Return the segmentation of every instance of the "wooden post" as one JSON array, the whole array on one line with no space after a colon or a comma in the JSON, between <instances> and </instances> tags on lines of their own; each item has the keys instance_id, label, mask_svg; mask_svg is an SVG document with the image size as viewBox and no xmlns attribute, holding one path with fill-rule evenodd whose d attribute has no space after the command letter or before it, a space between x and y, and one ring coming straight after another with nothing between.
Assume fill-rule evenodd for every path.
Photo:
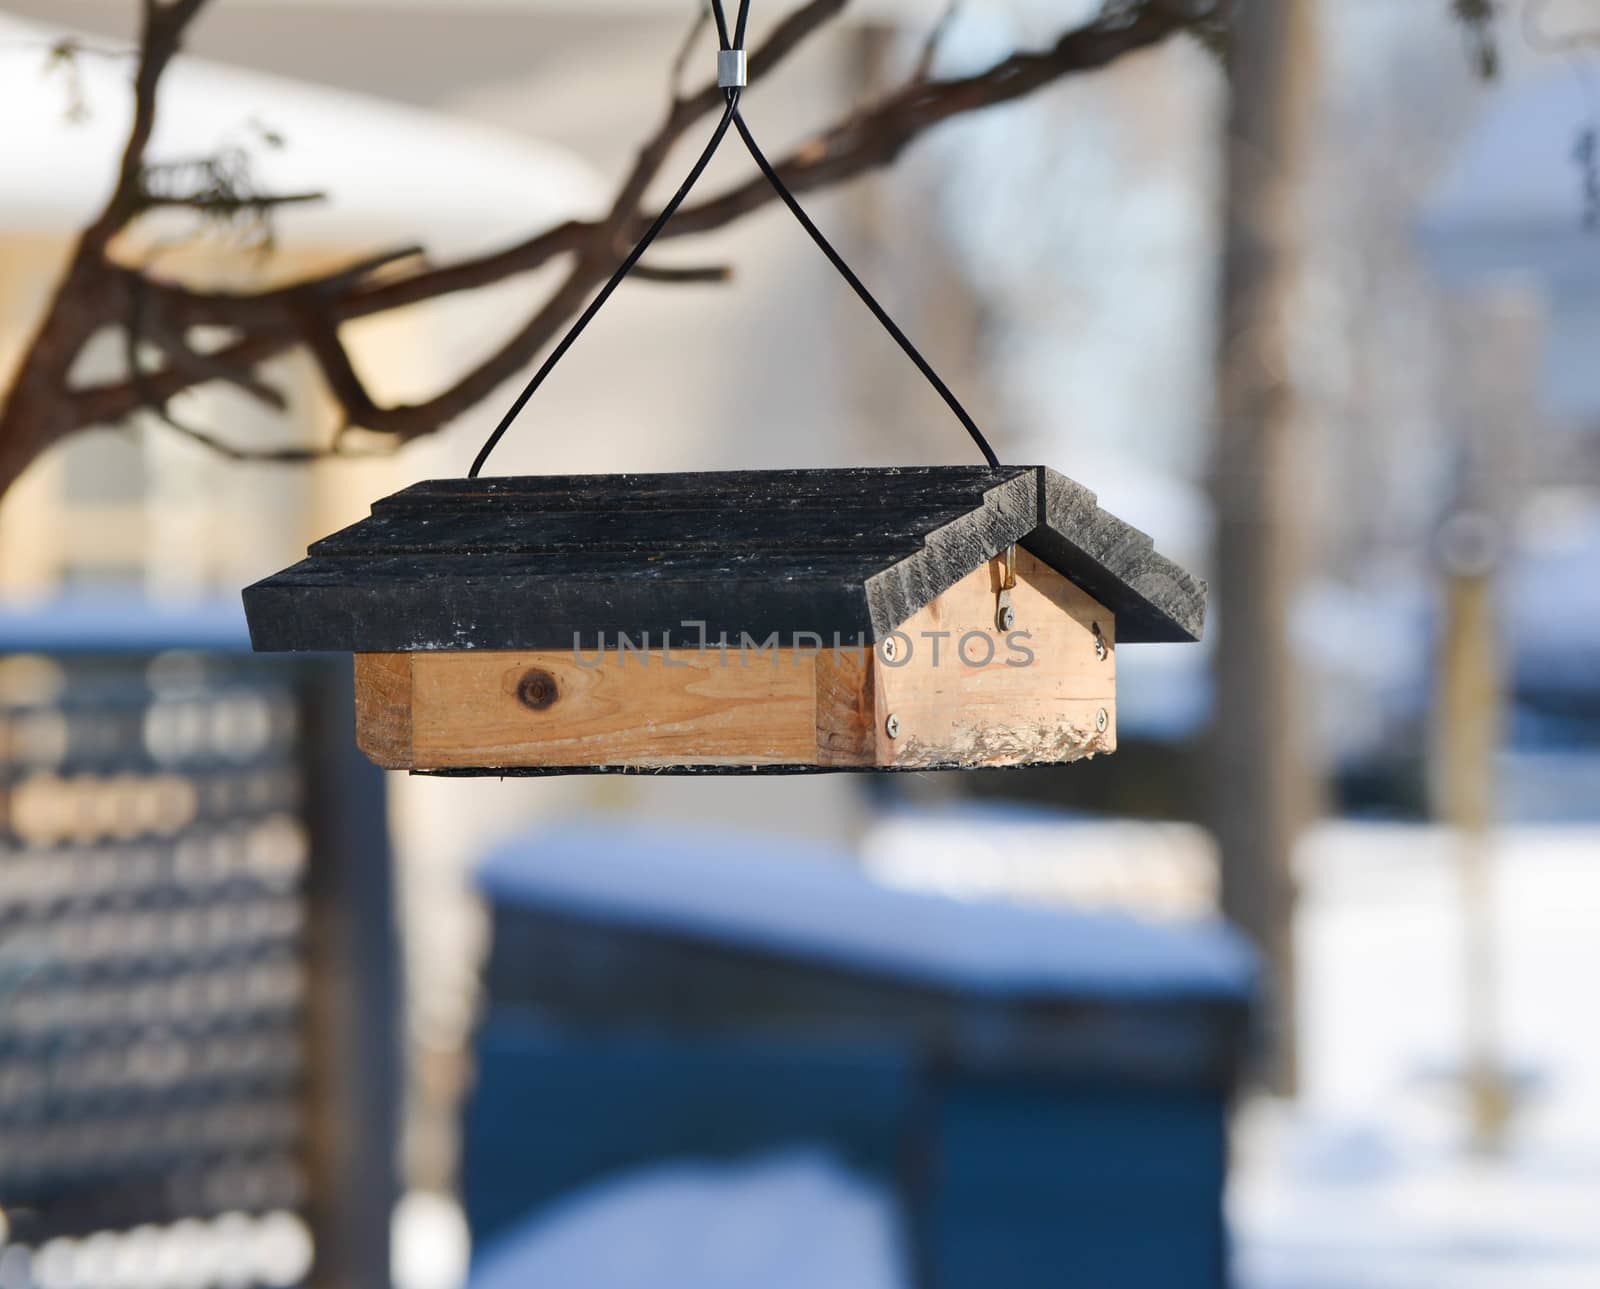
<instances>
[{"instance_id":1,"label":"wooden post","mask_svg":"<svg viewBox=\"0 0 1600 1289\"><path fill-rule=\"evenodd\" d=\"M1500 739L1501 705L1495 605L1488 551L1490 540L1487 517L1462 514L1447 523L1446 534L1480 526L1484 532L1446 543L1446 622L1440 646L1435 757L1438 815L1452 830L1458 848L1463 927L1465 1079L1470 1103L1472 1139L1481 1150L1494 1151L1503 1145L1513 1106L1501 1059L1498 1032L1498 980L1491 865L1491 833L1494 816L1494 762Z\"/></svg>"},{"instance_id":2,"label":"wooden post","mask_svg":"<svg viewBox=\"0 0 1600 1289\"><path fill-rule=\"evenodd\" d=\"M1215 571L1216 620L1213 824L1222 852L1222 903L1225 914L1254 941L1268 968L1268 1082L1278 1092L1291 1093L1296 1085L1292 847L1311 806L1310 779L1302 756L1302 691L1295 681L1287 624L1295 557L1295 403L1287 316L1297 259L1295 197L1304 103L1313 61L1311 0L1240 0L1229 50L1232 98L1228 122L1225 249L1212 484L1217 516Z\"/></svg>"}]
</instances>

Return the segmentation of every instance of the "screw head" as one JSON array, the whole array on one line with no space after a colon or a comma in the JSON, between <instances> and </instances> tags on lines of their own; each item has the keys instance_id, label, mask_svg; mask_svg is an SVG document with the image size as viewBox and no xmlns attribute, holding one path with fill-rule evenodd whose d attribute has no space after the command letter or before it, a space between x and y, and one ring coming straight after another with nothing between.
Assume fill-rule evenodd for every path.
<instances>
[{"instance_id":1,"label":"screw head","mask_svg":"<svg viewBox=\"0 0 1600 1289\"><path fill-rule=\"evenodd\" d=\"M1013 627L1015 620L1015 612L1011 605L1007 604L1000 607L997 613L997 623L1000 630L1008 631Z\"/></svg>"},{"instance_id":2,"label":"screw head","mask_svg":"<svg viewBox=\"0 0 1600 1289\"><path fill-rule=\"evenodd\" d=\"M1108 656L1108 649L1103 637L1097 635L1095 639L1095 651L1097 659L1104 662Z\"/></svg>"},{"instance_id":3,"label":"screw head","mask_svg":"<svg viewBox=\"0 0 1600 1289\"><path fill-rule=\"evenodd\" d=\"M1099 708L1096 713L1095 722L1097 731L1102 734L1107 731L1109 724L1109 719L1108 714L1105 708Z\"/></svg>"},{"instance_id":4,"label":"screw head","mask_svg":"<svg viewBox=\"0 0 1600 1289\"><path fill-rule=\"evenodd\" d=\"M892 713L887 716L885 723L885 732L890 739L894 739L898 738L900 730L900 723L897 715Z\"/></svg>"},{"instance_id":5,"label":"screw head","mask_svg":"<svg viewBox=\"0 0 1600 1289\"><path fill-rule=\"evenodd\" d=\"M884 659L892 662L896 658L898 651L897 643L894 637L891 636L883 640L880 647L880 650Z\"/></svg>"}]
</instances>

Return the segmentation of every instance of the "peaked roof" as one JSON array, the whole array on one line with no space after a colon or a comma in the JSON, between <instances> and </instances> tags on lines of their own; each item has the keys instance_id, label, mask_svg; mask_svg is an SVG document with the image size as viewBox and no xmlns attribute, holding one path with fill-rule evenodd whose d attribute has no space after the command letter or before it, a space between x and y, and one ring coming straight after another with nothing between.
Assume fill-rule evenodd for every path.
<instances>
[{"instance_id":1,"label":"peaked roof","mask_svg":"<svg viewBox=\"0 0 1600 1289\"><path fill-rule=\"evenodd\" d=\"M1155 551L1149 537L1099 508L1093 493L1045 467L934 467L460 479L424 482L375 503L371 517L314 544L306 560L245 590L243 599L257 650L398 651L456 649L556 649L622 635L693 642L703 621L709 640L814 632L824 641L879 638L1007 546L1018 542L1114 612L1119 642L1197 640L1203 625L1205 585Z\"/></svg>"}]
</instances>

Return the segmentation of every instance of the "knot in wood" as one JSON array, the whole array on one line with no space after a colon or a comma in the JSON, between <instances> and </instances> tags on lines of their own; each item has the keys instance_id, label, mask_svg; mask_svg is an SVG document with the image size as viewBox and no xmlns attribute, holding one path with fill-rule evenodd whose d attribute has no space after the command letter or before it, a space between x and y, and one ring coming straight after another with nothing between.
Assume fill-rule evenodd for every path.
<instances>
[{"instance_id":1,"label":"knot in wood","mask_svg":"<svg viewBox=\"0 0 1600 1289\"><path fill-rule=\"evenodd\" d=\"M558 696L558 687L555 678L549 672L536 668L527 671L521 678L517 687L517 697L524 706L534 711L546 710L554 704Z\"/></svg>"}]
</instances>

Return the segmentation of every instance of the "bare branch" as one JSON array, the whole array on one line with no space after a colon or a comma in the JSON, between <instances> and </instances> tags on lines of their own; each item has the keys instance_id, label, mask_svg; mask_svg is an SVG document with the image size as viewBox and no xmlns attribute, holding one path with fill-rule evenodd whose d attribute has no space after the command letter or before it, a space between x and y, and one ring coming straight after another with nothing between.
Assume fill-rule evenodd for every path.
<instances>
[{"instance_id":1,"label":"bare branch","mask_svg":"<svg viewBox=\"0 0 1600 1289\"><path fill-rule=\"evenodd\" d=\"M645 195L686 133L725 101L713 80L688 94L676 89L706 23L699 13L677 58L667 112L641 146L602 219L561 223L493 253L441 265L429 263L415 246L382 253L321 276L254 293L199 291L114 262L107 249L113 237L153 204L244 215L311 198L311 194L257 194L237 171L219 174L215 191L191 185L152 186L151 176L179 174L146 163L160 78L206 0L146 0L135 88L135 113L113 194L86 232L0 411L0 492L47 444L90 424L107 424L147 409L184 435L237 459L299 460L342 453L347 431L358 426L381 434L391 447L437 430L523 371L609 277L651 217ZM1217 23L1220 0L1121 0L1044 51L1014 54L977 75L934 80L931 59L949 13L931 36L910 82L849 114L779 163L784 180L798 192L841 183L893 162L916 138L953 116L1017 99L1066 76L1094 70L1179 32L1208 30ZM563 277L513 334L452 384L416 404L381 407L366 388L339 333L347 322L491 285L559 260L567 260ZM208 381L226 381L265 402L280 405L283 397L257 375L265 362L296 349L312 355L343 416L329 449L284 449L256 454L173 420L167 406L176 395ZM847 0L807 0L781 20L749 58L752 83L770 73L843 10ZM107 317L127 316L128 379L88 388L68 388L73 360ZM720 229L774 199L772 189L758 177L680 212L663 236L684 237ZM679 284L725 282L730 271L725 265L648 266L634 270L641 281ZM223 328L232 339L204 349L192 337L201 328ZM143 344L156 345L164 364L149 372L138 361Z\"/></svg>"},{"instance_id":2,"label":"bare branch","mask_svg":"<svg viewBox=\"0 0 1600 1289\"><path fill-rule=\"evenodd\" d=\"M594 226L570 220L503 250L386 282L373 284L332 300L332 307L340 320L351 320L487 286L539 268L562 255L583 250Z\"/></svg>"},{"instance_id":3,"label":"bare branch","mask_svg":"<svg viewBox=\"0 0 1600 1289\"><path fill-rule=\"evenodd\" d=\"M937 21L928 33L910 79L912 83L925 83L931 76L941 42L960 9L961 0L949 0Z\"/></svg>"},{"instance_id":4,"label":"bare branch","mask_svg":"<svg viewBox=\"0 0 1600 1289\"><path fill-rule=\"evenodd\" d=\"M166 402L198 384L192 375L176 367L167 367L143 377L142 388L130 380L69 390L62 398L65 416L80 427L115 424L141 408ZM295 349L297 341L291 336L247 336L208 354L211 361L226 368L254 368Z\"/></svg>"},{"instance_id":5,"label":"bare branch","mask_svg":"<svg viewBox=\"0 0 1600 1289\"><path fill-rule=\"evenodd\" d=\"M169 365L193 376L197 384L215 381L230 384L272 410L282 412L287 410L288 400L282 392L258 376L249 368L230 367L211 354L196 350L181 336L155 322L147 322L145 330L150 341L158 347Z\"/></svg>"},{"instance_id":6,"label":"bare branch","mask_svg":"<svg viewBox=\"0 0 1600 1289\"><path fill-rule=\"evenodd\" d=\"M144 368L141 348L144 338L144 302L142 292L135 288L130 298L130 315L124 331L124 348L130 385L140 399L140 409L153 415L163 424L174 431L233 460L302 463L316 459L321 454L309 449L295 448L269 449L242 449L226 443L181 421L172 414L167 404L171 395L153 387Z\"/></svg>"},{"instance_id":7,"label":"bare branch","mask_svg":"<svg viewBox=\"0 0 1600 1289\"><path fill-rule=\"evenodd\" d=\"M1065 76L1098 70L1131 53L1156 45L1209 16L1180 0L1148 3L1130 14L1111 12L1063 35L1049 51L1014 54L983 72L966 77L911 83L863 108L838 125L798 148L776 167L790 189L799 192L835 185L892 163L912 141L949 118L1018 99ZM771 189L760 177L702 204L683 208L663 236L686 236L719 228L775 199Z\"/></svg>"},{"instance_id":8,"label":"bare branch","mask_svg":"<svg viewBox=\"0 0 1600 1289\"><path fill-rule=\"evenodd\" d=\"M143 18L138 65L134 80L134 113L116 184L102 212L86 230L80 244L84 250L101 250L138 212L145 158L156 120L158 90L161 77L178 52L188 27L209 0L143 0Z\"/></svg>"},{"instance_id":9,"label":"bare branch","mask_svg":"<svg viewBox=\"0 0 1600 1289\"><path fill-rule=\"evenodd\" d=\"M702 3L672 63L669 79L670 106L678 102L683 96L681 90L686 74L688 61L709 25L710 15L708 6Z\"/></svg>"},{"instance_id":10,"label":"bare branch","mask_svg":"<svg viewBox=\"0 0 1600 1289\"><path fill-rule=\"evenodd\" d=\"M425 257L425 249L419 245L408 245L387 251L374 254L307 284L305 290L326 297L356 285L383 269L402 262Z\"/></svg>"},{"instance_id":11,"label":"bare branch","mask_svg":"<svg viewBox=\"0 0 1600 1289\"><path fill-rule=\"evenodd\" d=\"M1050 50L1036 54L1016 54L979 75L908 86L873 105L789 158L785 179L808 188L841 181L892 161L914 137L955 114L1018 98L1065 75L1101 67L1130 52L1158 43L1196 19L1185 0L1172 0L1128 14L1109 14L1062 37ZM568 279L528 326L485 363L431 400L382 413L371 427L407 438L431 432L475 404L526 364L616 264L612 256L597 265L582 255ZM774 198L774 193L759 179L694 209L684 208L666 233L680 235L720 227ZM642 171L650 170L654 145L671 136L676 123L671 112L667 123L646 148L624 188L625 195Z\"/></svg>"},{"instance_id":12,"label":"bare branch","mask_svg":"<svg viewBox=\"0 0 1600 1289\"><path fill-rule=\"evenodd\" d=\"M231 196L197 192L194 193L147 194L141 199L140 213L161 209L187 209L206 216L225 216L237 214L258 215L281 207L317 203L326 200L326 193L316 192Z\"/></svg>"},{"instance_id":13,"label":"bare branch","mask_svg":"<svg viewBox=\"0 0 1600 1289\"><path fill-rule=\"evenodd\" d=\"M654 265L641 262L635 266L629 276L631 280L669 284L722 284L731 280L733 275L732 267L728 265L682 266L668 266Z\"/></svg>"},{"instance_id":14,"label":"bare branch","mask_svg":"<svg viewBox=\"0 0 1600 1289\"><path fill-rule=\"evenodd\" d=\"M633 169L621 185L608 222L630 221L635 215L648 186L668 154L691 125L722 106L724 96L713 78L688 97L673 97L666 118L654 136L642 147ZM763 44L749 55L747 73L752 84L761 76L768 75L818 30L843 10L848 0L810 0L781 21Z\"/></svg>"},{"instance_id":15,"label":"bare branch","mask_svg":"<svg viewBox=\"0 0 1600 1289\"><path fill-rule=\"evenodd\" d=\"M246 448L231 444L176 418L166 407L152 406L140 410L146 411L165 427L223 457L236 462L276 463L283 464L306 464L341 454L332 449L284 447L280 448Z\"/></svg>"},{"instance_id":16,"label":"bare branch","mask_svg":"<svg viewBox=\"0 0 1600 1289\"><path fill-rule=\"evenodd\" d=\"M324 295L338 320L348 321L487 286L536 270L562 255L588 252L596 243L598 230L616 225L608 240L621 241L642 195L675 143L694 122L716 109L722 100L713 80L694 93L674 100L667 115L620 186L608 219L594 223L568 221L495 252L343 292L349 270L261 294L195 293L172 285L154 288L167 294L169 309L189 325L234 325L252 328L286 326L286 313L291 299L307 289ZM770 73L846 6L847 0L810 0L781 21L751 57L751 79ZM678 276L641 268L634 271L663 280Z\"/></svg>"},{"instance_id":17,"label":"bare branch","mask_svg":"<svg viewBox=\"0 0 1600 1289\"><path fill-rule=\"evenodd\" d=\"M82 59L91 56L107 59L132 57L133 50L118 51L90 46L78 36L65 36L50 42L46 46L45 71L47 75L58 75L64 80L66 89L66 120L77 125L89 119L91 112L80 66Z\"/></svg>"}]
</instances>

